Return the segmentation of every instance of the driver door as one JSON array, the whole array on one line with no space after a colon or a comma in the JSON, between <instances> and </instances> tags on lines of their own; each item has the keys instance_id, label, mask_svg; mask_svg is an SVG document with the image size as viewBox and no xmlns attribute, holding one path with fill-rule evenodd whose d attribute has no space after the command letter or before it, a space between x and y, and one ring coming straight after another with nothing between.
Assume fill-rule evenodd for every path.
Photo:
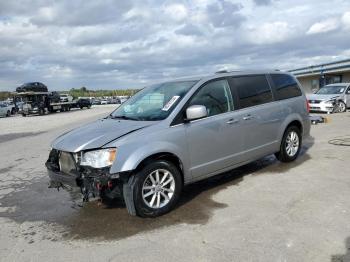
<instances>
[{"instance_id":1,"label":"driver door","mask_svg":"<svg viewBox=\"0 0 350 262\"><path fill-rule=\"evenodd\" d=\"M241 161L242 142L244 141L243 133L239 124L239 113L234 111L234 105L230 87L226 79L223 79L210 82L202 86L199 90L191 99L188 106L195 105L204 105L207 109L208 116L204 118L192 121L185 124L186 133L189 151L191 167L191 173L194 180L198 180L213 175L234 164Z\"/></svg>"}]
</instances>

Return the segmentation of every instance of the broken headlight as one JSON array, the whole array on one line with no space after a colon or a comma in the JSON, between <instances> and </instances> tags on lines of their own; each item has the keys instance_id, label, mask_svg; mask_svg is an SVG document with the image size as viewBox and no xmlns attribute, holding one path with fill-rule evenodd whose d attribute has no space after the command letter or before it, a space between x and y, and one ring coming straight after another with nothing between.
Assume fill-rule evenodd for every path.
<instances>
[{"instance_id":1,"label":"broken headlight","mask_svg":"<svg viewBox=\"0 0 350 262\"><path fill-rule=\"evenodd\" d=\"M106 149L102 149L84 152L82 154L81 158L80 165L85 166L89 166L95 168L101 168L111 166L115 160L117 151L116 148L110 148Z\"/></svg>"}]
</instances>

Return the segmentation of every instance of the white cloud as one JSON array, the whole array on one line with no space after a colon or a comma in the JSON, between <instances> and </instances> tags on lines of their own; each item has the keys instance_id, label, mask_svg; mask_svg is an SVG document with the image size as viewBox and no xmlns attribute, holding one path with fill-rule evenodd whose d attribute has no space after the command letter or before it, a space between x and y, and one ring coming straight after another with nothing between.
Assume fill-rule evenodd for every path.
<instances>
[{"instance_id":1,"label":"white cloud","mask_svg":"<svg viewBox=\"0 0 350 262\"><path fill-rule=\"evenodd\" d=\"M186 7L184 5L180 4L171 4L164 7L164 9L165 15L171 19L176 21L180 21L185 20L188 15L188 11Z\"/></svg>"},{"instance_id":2,"label":"white cloud","mask_svg":"<svg viewBox=\"0 0 350 262\"><path fill-rule=\"evenodd\" d=\"M293 36L294 32L293 28L286 22L276 21L277 22L265 23L261 24L263 25L258 25L250 28L248 36L249 41L256 44L269 44L276 43L284 41Z\"/></svg>"},{"instance_id":3,"label":"white cloud","mask_svg":"<svg viewBox=\"0 0 350 262\"><path fill-rule=\"evenodd\" d=\"M340 24L339 23L338 19L334 18L332 18L319 22L318 22L312 25L306 33L307 34L309 35L314 34L326 33L327 32L332 31L338 28Z\"/></svg>"},{"instance_id":4,"label":"white cloud","mask_svg":"<svg viewBox=\"0 0 350 262\"><path fill-rule=\"evenodd\" d=\"M346 12L343 14L343 15L341 20L343 24L346 29L350 29L350 11Z\"/></svg>"},{"instance_id":5,"label":"white cloud","mask_svg":"<svg viewBox=\"0 0 350 262\"><path fill-rule=\"evenodd\" d=\"M254 1L265 5L261 7L250 1L224 0L195 0L191 1L159 0L136 0L130 1L102 0L87 1L83 0L62 0L58 1L36 0L18 0L16 1L0 1L0 90L12 89L23 82L34 81L42 81L49 86L51 90L85 86L92 88L129 88L142 87L147 83L192 74L201 74L212 73L223 68L292 68L305 65L310 61L325 62L329 59L349 56L349 44L347 31L350 27L350 14L348 1L342 0L325 1L313 0L290 0ZM326 36L320 32L328 32Z\"/></svg>"}]
</instances>

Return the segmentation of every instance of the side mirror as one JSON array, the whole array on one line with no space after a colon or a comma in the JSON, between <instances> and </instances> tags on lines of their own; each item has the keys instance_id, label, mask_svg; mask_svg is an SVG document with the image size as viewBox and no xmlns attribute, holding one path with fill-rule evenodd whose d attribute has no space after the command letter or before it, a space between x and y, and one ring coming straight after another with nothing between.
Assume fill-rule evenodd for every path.
<instances>
[{"instance_id":1,"label":"side mirror","mask_svg":"<svg viewBox=\"0 0 350 262\"><path fill-rule=\"evenodd\" d=\"M205 106L201 105L192 105L186 109L186 119L187 121L194 120L206 117L207 115L207 110Z\"/></svg>"}]
</instances>

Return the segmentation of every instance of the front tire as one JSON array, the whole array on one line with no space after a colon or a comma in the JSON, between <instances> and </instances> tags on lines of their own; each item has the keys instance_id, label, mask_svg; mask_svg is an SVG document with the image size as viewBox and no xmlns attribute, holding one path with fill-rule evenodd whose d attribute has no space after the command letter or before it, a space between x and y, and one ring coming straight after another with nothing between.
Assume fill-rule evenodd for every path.
<instances>
[{"instance_id":1,"label":"front tire","mask_svg":"<svg viewBox=\"0 0 350 262\"><path fill-rule=\"evenodd\" d=\"M288 127L283 136L280 148L280 151L275 154L276 157L279 161L284 162L291 162L295 160L298 156L300 152L302 141L301 132L299 128L295 126L291 126L289 127Z\"/></svg>"},{"instance_id":2,"label":"front tire","mask_svg":"<svg viewBox=\"0 0 350 262\"><path fill-rule=\"evenodd\" d=\"M11 112L8 110L6 114L6 117L10 117L11 116Z\"/></svg>"},{"instance_id":3,"label":"front tire","mask_svg":"<svg viewBox=\"0 0 350 262\"><path fill-rule=\"evenodd\" d=\"M172 210L177 203L182 190L182 182L181 175L177 167L171 162L163 160L158 160L148 164L133 176L133 182L131 187L136 215L143 217L155 217L160 216Z\"/></svg>"},{"instance_id":4,"label":"front tire","mask_svg":"<svg viewBox=\"0 0 350 262\"><path fill-rule=\"evenodd\" d=\"M339 101L338 108L339 112L342 113L346 111L346 105L343 101Z\"/></svg>"}]
</instances>

